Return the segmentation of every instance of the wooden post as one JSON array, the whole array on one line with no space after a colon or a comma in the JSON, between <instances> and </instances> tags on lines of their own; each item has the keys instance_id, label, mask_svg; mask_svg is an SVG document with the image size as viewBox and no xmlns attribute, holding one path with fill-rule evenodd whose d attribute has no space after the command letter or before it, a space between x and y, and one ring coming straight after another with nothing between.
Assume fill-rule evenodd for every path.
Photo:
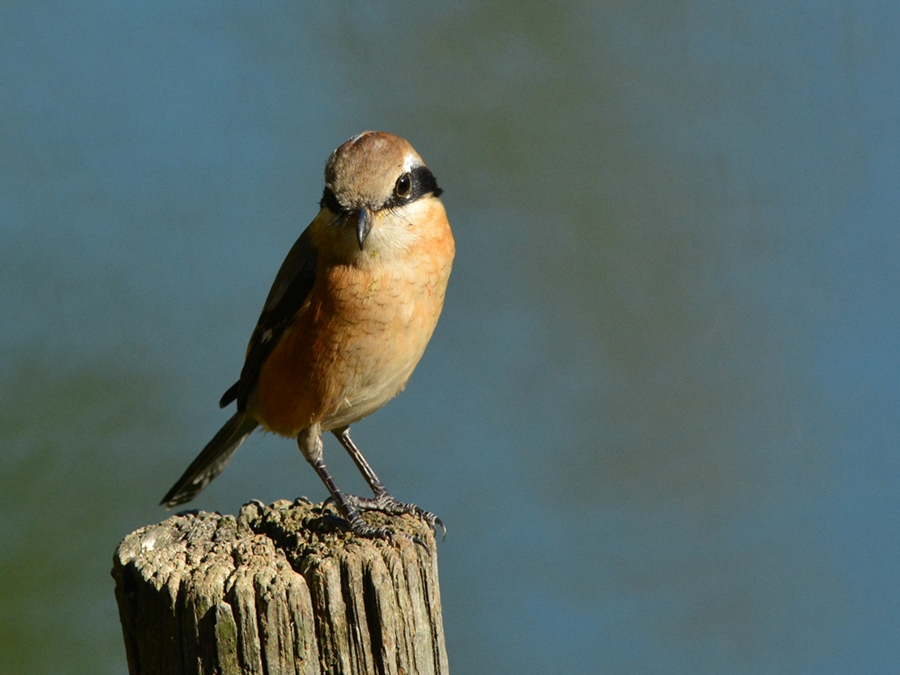
<instances>
[{"instance_id":1,"label":"wooden post","mask_svg":"<svg viewBox=\"0 0 900 675\"><path fill-rule=\"evenodd\" d=\"M446 675L449 671L442 625L435 540L427 525L412 517L366 513L372 525L390 524L392 529L423 540L428 550L399 535L394 543L361 539L340 530L330 510L299 500L277 502L268 507L256 501L244 505L238 517L193 511L173 516L159 524L144 527L126 537L116 549L112 571L131 675L219 674L224 675L341 674Z\"/></svg>"}]
</instances>

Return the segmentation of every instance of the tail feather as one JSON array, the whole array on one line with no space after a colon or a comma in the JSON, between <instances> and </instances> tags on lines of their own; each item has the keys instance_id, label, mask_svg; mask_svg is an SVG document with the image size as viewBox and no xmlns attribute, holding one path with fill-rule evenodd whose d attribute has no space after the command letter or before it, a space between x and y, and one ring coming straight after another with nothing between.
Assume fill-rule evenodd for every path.
<instances>
[{"instance_id":1,"label":"tail feather","mask_svg":"<svg viewBox=\"0 0 900 675\"><path fill-rule=\"evenodd\" d=\"M215 478L221 473L232 456L248 436L254 431L258 424L253 418L243 413L238 412L229 419L195 459L176 483L159 503L169 508L189 502L193 499Z\"/></svg>"}]
</instances>

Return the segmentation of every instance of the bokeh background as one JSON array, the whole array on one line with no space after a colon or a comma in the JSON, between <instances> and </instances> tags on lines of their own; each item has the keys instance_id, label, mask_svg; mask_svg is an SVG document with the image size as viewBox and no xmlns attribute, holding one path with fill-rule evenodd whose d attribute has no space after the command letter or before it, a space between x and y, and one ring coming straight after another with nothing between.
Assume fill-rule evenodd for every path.
<instances>
[{"instance_id":1,"label":"bokeh background","mask_svg":"<svg viewBox=\"0 0 900 675\"><path fill-rule=\"evenodd\" d=\"M318 209L324 162L334 147L362 129L385 129L409 138L439 178L457 238L458 255L442 322L405 394L355 428L354 436L394 494L439 513L450 531L438 550L450 664L455 673L883 673L900 671L900 414L900 313L900 5L891 2L771 0L727 4L698 0L416 3L7 1L0 4L0 673L126 673L110 569L114 547L127 532L167 517L158 501L227 416L216 403L239 372L247 339L281 259ZM234 514L249 499L327 496L290 441L256 435L193 506ZM332 438L325 451L342 487L362 492L362 480Z\"/></svg>"}]
</instances>

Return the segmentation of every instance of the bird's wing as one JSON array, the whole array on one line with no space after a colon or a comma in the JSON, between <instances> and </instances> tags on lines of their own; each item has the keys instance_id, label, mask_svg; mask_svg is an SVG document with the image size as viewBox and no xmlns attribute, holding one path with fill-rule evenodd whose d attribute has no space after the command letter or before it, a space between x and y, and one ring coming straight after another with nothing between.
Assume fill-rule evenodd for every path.
<instances>
[{"instance_id":1,"label":"bird's wing","mask_svg":"<svg viewBox=\"0 0 900 675\"><path fill-rule=\"evenodd\" d=\"M220 407L224 407L237 399L239 410L244 410L249 395L255 385L264 362L306 301L315 281L317 253L310 234L311 225L301 235L291 249L277 274L248 346L246 357L239 381L227 390L220 400Z\"/></svg>"}]
</instances>

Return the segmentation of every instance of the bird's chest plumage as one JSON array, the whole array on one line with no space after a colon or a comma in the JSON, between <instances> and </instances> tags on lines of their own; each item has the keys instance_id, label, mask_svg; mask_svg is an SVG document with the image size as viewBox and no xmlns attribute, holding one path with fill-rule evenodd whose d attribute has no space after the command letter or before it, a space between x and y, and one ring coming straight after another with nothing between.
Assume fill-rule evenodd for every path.
<instances>
[{"instance_id":1,"label":"bird's chest plumage","mask_svg":"<svg viewBox=\"0 0 900 675\"><path fill-rule=\"evenodd\" d=\"M325 259L318 271L315 285L306 303L262 370L260 376L260 421L271 430L286 435L293 435L317 422L325 429L345 426L373 412L401 391L422 355L434 329L442 308L453 251L430 246L427 253L415 250L400 258L395 256L388 261L379 260L376 250L350 264L333 264Z\"/></svg>"}]
</instances>

